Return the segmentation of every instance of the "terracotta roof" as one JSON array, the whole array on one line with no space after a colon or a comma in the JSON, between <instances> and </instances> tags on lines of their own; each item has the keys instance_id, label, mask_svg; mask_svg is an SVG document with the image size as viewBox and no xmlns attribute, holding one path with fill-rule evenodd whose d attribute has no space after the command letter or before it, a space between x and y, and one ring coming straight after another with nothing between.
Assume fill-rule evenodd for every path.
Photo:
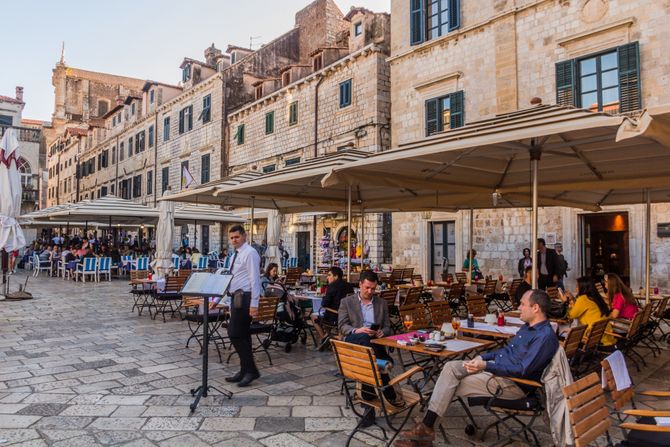
<instances>
[{"instance_id":1,"label":"terracotta roof","mask_svg":"<svg viewBox=\"0 0 670 447\"><path fill-rule=\"evenodd\" d=\"M21 119L21 124L30 125L37 125L42 126L46 124L50 124L51 123L40 120L31 119L23 118L25 119Z\"/></svg>"},{"instance_id":2,"label":"terracotta roof","mask_svg":"<svg viewBox=\"0 0 670 447\"><path fill-rule=\"evenodd\" d=\"M7 102L17 104L24 104L24 102L19 100L15 98L0 95L0 101L5 102Z\"/></svg>"}]
</instances>

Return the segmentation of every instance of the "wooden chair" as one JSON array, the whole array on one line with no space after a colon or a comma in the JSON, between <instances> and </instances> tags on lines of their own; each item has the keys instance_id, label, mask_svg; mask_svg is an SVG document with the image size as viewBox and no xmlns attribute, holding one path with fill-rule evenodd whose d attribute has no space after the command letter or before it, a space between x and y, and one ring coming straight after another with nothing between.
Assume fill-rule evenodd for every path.
<instances>
[{"instance_id":1,"label":"wooden chair","mask_svg":"<svg viewBox=\"0 0 670 447\"><path fill-rule=\"evenodd\" d=\"M272 341L272 333L276 326L276 318L277 308L279 301L279 297L261 297L259 301L258 311L252 322L250 329L251 334L255 336L259 344L252 349L254 353L261 351L265 352L271 366L272 360L268 349L271 345ZM228 364L231 358L236 352L232 351L226 360Z\"/></svg>"},{"instance_id":2,"label":"wooden chair","mask_svg":"<svg viewBox=\"0 0 670 447\"><path fill-rule=\"evenodd\" d=\"M466 297L466 302L468 313L476 317L484 317L488 312L488 307L484 296L479 294L469 293Z\"/></svg>"},{"instance_id":3,"label":"wooden chair","mask_svg":"<svg viewBox=\"0 0 670 447\"><path fill-rule=\"evenodd\" d=\"M459 282L460 283L452 283L449 292L447 299L454 314L458 314L460 309L463 308L467 309L466 303L464 301L464 284Z\"/></svg>"},{"instance_id":4,"label":"wooden chair","mask_svg":"<svg viewBox=\"0 0 670 447\"><path fill-rule=\"evenodd\" d=\"M335 357L342 380L347 402L359 420L357 424L349 435L345 445L349 446L353 437L357 432L361 432L385 443L390 446L409 418L415 406L423 402L416 383L411 378L424 369L417 365L398 376L392 378L387 385L383 385L380 370L372 348L339 341L333 339L332 344ZM382 431L383 437L362 429L361 425L364 420L364 412L355 404L363 404L373 408L380 412L393 434L389 439L385 427L375 424ZM413 392L406 389L399 390L406 406L398 407L388 404L383 393L388 387L394 387L406 381L413 387ZM370 392L374 397L370 399L366 399L355 389L369 386ZM399 423L394 422L393 418L404 414Z\"/></svg>"},{"instance_id":5,"label":"wooden chair","mask_svg":"<svg viewBox=\"0 0 670 447\"><path fill-rule=\"evenodd\" d=\"M146 294L151 292L144 285L132 284L133 281L136 280L147 279L150 272L146 271L130 270L130 278L131 282L132 286L130 292L133 297L134 301L131 311L132 313L136 308L138 311L138 316L141 316L141 313L144 307L143 302Z\"/></svg>"},{"instance_id":6,"label":"wooden chair","mask_svg":"<svg viewBox=\"0 0 670 447\"><path fill-rule=\"evenodd\" d=\"M670 321L666 318L666 314L670 309L669 302L670 304L670 297L666 297L661 300L657 304L652 315L653 321L655 327L654 332L658 329L661 333L660 339L666 338L668 334L663 330L662 323L666 323L666 325L670 325Z\"/></svg>"},{"instance_id":7,"label":"wooden chair","mask_svg":"<svg viewBox=\"0 0 670 447\"><path fill-rule=\"evenodd\" d=\"M284 284L287 288L295 288L300 280L302 274L301 269L297 268L288 269L285 277Z\"/></svg>"},{"instance_id":8,"label":"wooden chair","mask_svg":"<svg viewBox=\"0 0 670 447\"><path fill-rule=\"evenodd\" d=\"M463 284L467 283L467 276L465 272L455 272L455 274L456 278L459 283Z\"/></svg>"},{"instance_id":9,"label":"wooden chair","mask_svg":"<svg viewBox=\"0 0 670 447\"><path fill-rule=\"evenodd\" d=\"M389 283L393 286L399 284L403 282L404 272L405 268L394 268L391 272L391 274L389 278Z\"/></svg>"},{"instance_id":10,"label":"wooden chair","mask_svg":"<svg viewBox=\"0 0 670 447\"><path fill-rule=\"evenodd\" d=\"M405 297L402 303L403 306L411 305L416 304L420 302L423 289L423 287L412 287L407 290Z\"/></svg>"},{"instance_id":11,"label":"wooden chair","mask_svg":"<svg viewBox=\"0 0 670 447\"><path fill-rule=\"evenodd\" d=\"M607 438L608 444L612 445L608 430L612 424L606 405L606 401L599 375L592 373L563 388L563 392L569 412L570 423L575 440L575 447L586 447L603 435Z\"/></svg>"},{"instance_id":12,"label":"wooden chair","mask_svg":"<svg viewBox=\"0 0 670 447\"><path fill-rule=\"evenodd\" d=\"M509 297L510 301L513 301L513 297L515 297L516 293L516 292L523 281L523 279L519 278L513 280L507 292Z\"/></svg>"},{"instance_id":13,"label":"wooden chair","mask_svg":"<svg viewBox=\"0 0 670 447\"><path fill-rule=\"evenodd\" d=\"M192 270L191 269L187 269L181 268L176 272L176 276L181 277L188 278L192 272Z\"/></svg>"},{"instance_id":14,"label":"wooden chair","mask_svg":"<svg viewBox=\"0 0 670 447\"><path fill-rule=\"evenodd\" d=\"M402 276L403 281L412 283L411 282L413 279L414 272L414 268L412 267L408 267L403 270L403 278Z\"/></svg>"},{"instance_id":15,"label":"wooden chair","mask_svg":"<svg viewBox=\"0 0 670 447\"><path fill-rule=\"evenodd\" d=\"M570 328L561 344L565 352L567 358L573 370L573 374L577 372L576 366L579 361L579 348L585 333L588 328L586 325L581 325Z\"/></svg>"},{"instance_id":16,"label":"wooden chair","mask_svg":"<svg viewBox=\"0 0 670 447\"><path fill-rule=\"evenodd\" d=\"M576 375L580 376L590 371L591 367L599 362L602 356L599 350L600 343L607 327L610 319L604 318L592 324L590 328L585 333L581 349L579 353L579 364L576 365Z\"/></svg>"},{"instance_id":17,"label":"wooden chair","mask_svg":"<svg viewBox=\"0 0 670 447\"><path fill-rule=\"evenodd\" d=\"M440 328L443 323L450 323L452 319L451 309L447 301L434 301L427 304L427 306L431 321L433 326Z\"/></svg>"},{"instance_id":18,"label":"wooden chair","mask_svg":"<svg viewBox=\"0 0 670 447\"><path fill-rule=\"evenodd\" d=\"M422 275L418 274L419 275L412 275L411 279L412 285L414 285L416 287L422 287L425 285L423 280Z\"/></svg>"},{"instance_id":19,"label":"wooden chair","mask_svg":"<svg viewBox=\"0 0 670 447\"><path fill-rule=\"evenodd\" d=\"M401 322L405 321L406 317L409 317L413 323L411 327L407 331L412 331L431 327L429 319L426 313L426 310L424 305L420 303L415 304L407 305L399 307L400 318Z\"/></svg>"},{"instance_id":20,"label":"wooden chair","mask_svg":"<svg viewBox=\"0 0 670 447\"><path fill-rule=\"evenodd\" d=\"M398 289L387 289L380 292L379 293L380 298L386 302L389 313L390 320L392 329L394 333L398 333L402 332L403 326L400 320L400 316L397 303L396 302L398 294Z\"/></svg>"},{"instance_id":21,"label":"wooden chair","mask_svg":"<svg viewBox=\"0 0 670 447\"><path fill-rule=\"evenodd\" d=\"M156 312L153 317L154 320L159 313L162 313L163 322L166 323L165 314L170 313L173 319L175 317L175 313L178 313L181 318L181 304L182 298L181 291L183 288L186 281L186 277L170 276L166 278L166 283L163 291L157 292L154 297L154 304L156 308Z\"/></svg>"},{"instance_id":22,"label":"wooden chair","mask_svg":"<svg viewBox=\"0 0 670 447\"><path fill-rule=\"evenodd\" d=\"M557 287L556 287L551 286L546 288L546 292L552 301L558 301L560 300L560 296Z\"/></svg>"},{"instance_id":23,"label":"wooden chair","mask_svg":"<svg viewBox=\"0 0 670 447\"><path fill-rule=\"evenodd\" d=\"M443 282L450 283L454 282L454 278L452 274L443 272L442 274L441 272L441 278Z\"/></svg>"},{"instance_id":24,"label":"wooden chair","mask_svg":"<svg viewBox=\"0 0 670 447\"><path fill-rule=\"evenodd\" d=\"M640 371L640 367L638 360L646 367L646 362L642 356L634 350L639 342L638 333L641 327L642 320L650 315L651 309L650 304L639 311L631 321L618 319L614 320L614 327L622 328L627 327L626 333L617 332L606 328L605 333L612 336L616 339L616 348L620 350L626 358L632 361L638 371Z\"/></svg>"}]
</instances>

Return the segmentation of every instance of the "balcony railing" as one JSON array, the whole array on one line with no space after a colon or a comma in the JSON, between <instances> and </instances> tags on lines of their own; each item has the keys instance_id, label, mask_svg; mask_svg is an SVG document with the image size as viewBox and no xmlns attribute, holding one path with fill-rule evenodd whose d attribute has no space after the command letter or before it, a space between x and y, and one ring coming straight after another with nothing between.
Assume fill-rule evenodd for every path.
<instances>
[{"instance_id":1,"label":"balcony railing","mask_svg":"<svg viewBox=\"0 0 670 447\"><path fill-rule=\"evenodd\" d=\"M22 192L22 202L24 202L37 203L39 199L39 195L37 190L25 190L25 188Z\"/></svg>"},{"instance_id":2,"label":"balcony railing","mask_svg":"<svg viewBox=\"0 0 670 447\"><path fill-rule=\"evenodd\" d=\"M40 143L41 135L41 131L38 129L29 128L25 127L13 126L0 125L0 139L8 128L13 127L18 131L18 137L19 141L28 142Z\"/></svg>"}]
</instances>

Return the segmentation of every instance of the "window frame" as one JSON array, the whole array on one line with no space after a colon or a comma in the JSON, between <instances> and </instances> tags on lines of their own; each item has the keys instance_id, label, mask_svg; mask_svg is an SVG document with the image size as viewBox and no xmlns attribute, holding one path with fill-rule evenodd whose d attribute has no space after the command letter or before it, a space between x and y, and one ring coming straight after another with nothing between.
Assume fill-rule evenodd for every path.
<instances>
[{"instance_id":1,"label":"window frame","mask_svg":"<svg viewBox=\"0 0 670 447\"><path fill-rule=\"evenodd\" d=\"M274 111L270 111L265 114L265 134L268 135L274 133L275 127L275 113Z\"/></svg>"},{"instance_id":2,"label":"window frame","mask_svg":"<svg viewBox=\"0 0 670 447\"><path fill-rule=\"evenodd\" d=\"M298 101L294 101L289 104L288 111L288 125L291 126L296 125L298 122L298 115L299 111L298 107Z\"/></svg>"},{"instance_id":3,"label":"window frame","mask_svg":"<svg viewBox=\"0 0 670 447\"><path fill-rule=\"evenodd\" d=\"M243 122L242 124L238 124L235 136L236 141L237 145L243 145L245 141L245 125Z\"/></svg>"},{"instance_id":4,"label":"window frame","mask_svg":"<svg viewBox=\"0 0 670 447\"><path fill-rule=\"evenodd\" d=\"M603 91L615 88L617 92L617 109L614 113L618 113L621 108L618 52L616 48L580 57L575 59L575 73L576 77L575 86L577 93L577 106L592 111L603 112L604 103L603 102ZM597 108L594 110L590 107L584 107L582 100L582 94L596 93ZM584 92L582 89L582 78L595 75L596 81L596 86L595 90L591 90ZM616 84L605 88L602 85L602 74L616 71ZM582 74L581 63L591 59L595 59L595 72L585 75ZM602 71L602 56L612 55L616 61L616 67Z\"/></svg>"},{"instance_id":5,"label":"window frame","mask_svg":"<svg viewBox=\"0 0 670 447\"><path fill-rule=\"evenodd\" d=\"M352 78L344 81L339 84L339 109L345 108L352 105L353 100L352 87L353 85Z\"/></svg>"},{"instance_id":6,"label":"window frame","mask_svg":"<svg viewBox=\"0 0 670 447\"><path fill-rule=\"evenodd\" d=\"M203 96L203 108L201 113L202 117L202 122L203 124L211 121L211 94L210 94Z\"/></svg>"},{"instance_id":7,"label":"window frame","mask_svg":"<svg viewBox=\"0 0 670 447\"><path fill-rule=\"evenodd\" d=\"M210 181L211 159L210 153L201 155L201 185L208 183ZM206 164L206 169L204 168Z\"/></svg>"},{"instance_id":8,"label":"window frame","mask_svg":"<svg viewBox=\"0 0 670 447\"><path fill-rule=\"evenodd\" d=\"M163 141L169 141L170 137L170 116L165 116L163 120Z\"/></svg>"}]
</instances>

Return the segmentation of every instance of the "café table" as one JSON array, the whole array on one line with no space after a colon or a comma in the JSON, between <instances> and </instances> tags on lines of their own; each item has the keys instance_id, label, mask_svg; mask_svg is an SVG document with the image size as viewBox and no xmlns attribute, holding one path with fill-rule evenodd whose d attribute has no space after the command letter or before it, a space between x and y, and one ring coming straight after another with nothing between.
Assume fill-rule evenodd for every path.
<instances>
[{"instance_id":1,"label":"caf\u00e9 table","mask_svg":"<svg viewBox=\"0 0 670 447\"><path fill-rule=\"evenodd\" d=\"M428 368L424 368L424 380L419 389L423 390L428 383L436 378L439 373L444 362L474 353L478 354L494 345L494 342L489 340L483 340L467 337L462 337L440 341L431 341L431 343L440 344L446 347L440 351L434 351L426 348L425 343L405 344L413 337L417 336L418 332L414 331L412 332L390 336L382 338L373 339L372 343L390 348L394 348L398 353L400 364L405 368L419 364L431 366ZM402 351L409 352L414 362L408 363L403 363L401 353ZM418 361L414 358L414 354L426 356L426 360Z\"/></svg>"}]
</instances>

